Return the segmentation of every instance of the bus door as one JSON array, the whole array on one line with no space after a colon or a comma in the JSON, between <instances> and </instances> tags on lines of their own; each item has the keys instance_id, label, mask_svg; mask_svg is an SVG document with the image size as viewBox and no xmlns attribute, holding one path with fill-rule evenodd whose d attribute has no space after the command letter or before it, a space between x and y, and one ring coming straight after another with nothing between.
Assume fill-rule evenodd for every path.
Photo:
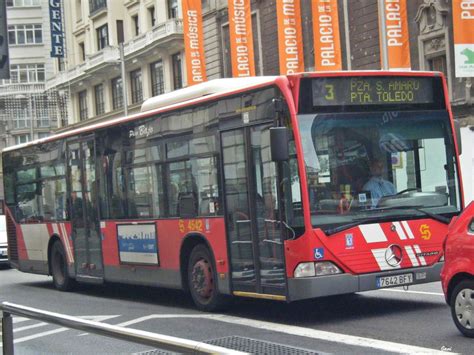
<instances>
[{"instance_id":1,"label":"bus door","mask_svg":"<svg viewBox=\"0 0 474 355\"><path fill-rule=\"evenodd\" d=\"M98 213L98 199L96 185L95 154L94 137L90 137L74 141L68 143L68 178L69 184L68 189L70 218L72 225L72 236L74 247L75 256L76 276L78 280L89 282L103 282L103 270L100 231L100 223Z\"/></svg>"},{"instance_id":2,"label":"bus door","mask_svg":"<svg viewBox=\"0 0 474 355\"><path fill-rule=\"evenodd\" d=\"M226 223L230 255L232 287L235 294L253 293L282 296L286 294L286 284L283 243L283 237L279 220L277 190L277 166L270 158L270 136L269 129L272 125L260 125L230 130L221 132L221 138L224 178L224 186L226 209Z\"/></svg>"}]
</instances>

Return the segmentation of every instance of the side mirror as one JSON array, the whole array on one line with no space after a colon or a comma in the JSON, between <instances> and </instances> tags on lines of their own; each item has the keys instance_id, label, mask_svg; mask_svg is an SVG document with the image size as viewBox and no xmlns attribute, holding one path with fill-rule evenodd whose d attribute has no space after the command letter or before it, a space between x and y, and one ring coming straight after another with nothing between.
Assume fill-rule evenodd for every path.
<instances>
[{"instance_id":1,"label":"side mirror","mask_svg":"<svg viewBox=\"0 0 474 355\"><path fill-rule=\"evenodd\" d=\"M461 134L461 130L459 122L456 120L454 120L454 125L456 137L457 142L458 146L458 151L460 156L462 153L462 147Z\"/></svg>"},{"instance_id":2,"label":"side mirror","mask_svg":"<svg viewBox=\"0 0 474 355\"><path fill-rule=\"evenodd\" d=\"M288 132L288 128L284 127L271 127L270 130L271 160L275 162L283 161L287 161L289 158Z\"/></svg>"}]
</instances>

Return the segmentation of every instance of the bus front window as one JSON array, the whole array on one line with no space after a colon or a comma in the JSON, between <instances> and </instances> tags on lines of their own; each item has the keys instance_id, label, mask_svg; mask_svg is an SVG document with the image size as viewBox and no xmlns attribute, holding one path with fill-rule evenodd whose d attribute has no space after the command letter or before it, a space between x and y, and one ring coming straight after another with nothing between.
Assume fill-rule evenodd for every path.
<instances>
[{"instance_id":1,"label":"bus front window","mask_svg":"<svg viewBox=\"0 0 474 355\"><path fill-rule=\"evenodd\" d=\"M307 175L310 206L313 226L329 231L342 226L364 221L398 218L417 216L426 218L426 213L446 215L458 212L460 207L458 181L455 163L455 152L450 131L449 118L447 111L400 111L394 112L305 114L298 116Z\"/></svg>"}]
</instances>

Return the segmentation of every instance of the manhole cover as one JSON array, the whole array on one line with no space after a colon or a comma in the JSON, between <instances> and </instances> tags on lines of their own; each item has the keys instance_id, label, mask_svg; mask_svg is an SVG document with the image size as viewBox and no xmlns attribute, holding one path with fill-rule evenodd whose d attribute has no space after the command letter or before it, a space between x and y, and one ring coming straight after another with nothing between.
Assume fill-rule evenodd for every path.
<instances>
[{"instance_id":1,"label":"manhole cover","mask_svg":"<svg viewBox=\"0 0 474 355\"><path fill-rule=\"evenodd\" d=\"M290 355L316 355L321 353L311 350L265 341L237 336L230 336L207 341L205 343L222 347L234 350L236 350L253 354Z\"/></svg>"}]
</instances>

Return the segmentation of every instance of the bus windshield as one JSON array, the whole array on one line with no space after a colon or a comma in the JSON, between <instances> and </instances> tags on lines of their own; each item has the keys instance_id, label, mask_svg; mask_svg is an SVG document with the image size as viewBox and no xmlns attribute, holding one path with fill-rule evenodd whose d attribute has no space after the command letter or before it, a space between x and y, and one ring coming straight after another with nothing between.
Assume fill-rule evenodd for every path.
<instances>
[{"instance_id":1,"label":"bus windshield","mask_svg":"<svg viewBox=\"0 0 474 355\"><path fill-rule=\"evenodd\" d=\"M307 175L312 224L328 232L363 223L426 217L428 215L451 215L459 211L460 203L457 172L455 162L455 154L448 112L444 110L427 110L429 111L351 112L312 114L303 114L298 116Z\"/></svg>"}]
</instances>

